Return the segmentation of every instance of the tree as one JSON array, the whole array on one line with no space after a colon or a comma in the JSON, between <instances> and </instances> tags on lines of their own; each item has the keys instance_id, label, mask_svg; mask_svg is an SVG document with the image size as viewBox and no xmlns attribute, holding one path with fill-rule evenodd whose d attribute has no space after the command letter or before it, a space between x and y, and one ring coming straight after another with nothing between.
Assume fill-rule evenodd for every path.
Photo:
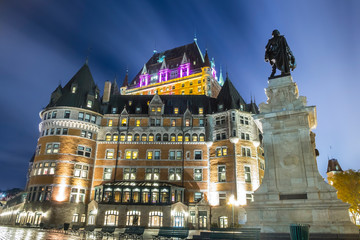
<instances>
[{"instance_id":1,"label":"tree","mask_svg":"<svg viewBox=\"0 0 360 240\"><path fill-rule=\"evenodd\" d=\"M349 210L352 214L353 217L360 215L360 171L355 171L350 169L342 172L333 174L334 175L328 178L329 183L338 191L337 194L338 198L345 202L350 204Z\"/></svg>"}]
</instances>

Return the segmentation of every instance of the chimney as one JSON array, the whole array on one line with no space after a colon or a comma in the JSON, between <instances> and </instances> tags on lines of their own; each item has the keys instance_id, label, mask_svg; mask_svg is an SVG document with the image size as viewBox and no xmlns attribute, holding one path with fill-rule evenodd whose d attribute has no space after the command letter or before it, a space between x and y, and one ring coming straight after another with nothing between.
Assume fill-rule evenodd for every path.
<instances>
[{"instance_id":1,"label":"chimney","mask_svg":"<svg viewBox=\"0 0 360 240\"><path fill-rule=\"evenodd\" d=\"M110 99L111 86L111 82L110 81L106 81L104 86L104 90L102 102L104 103L108 103Z\"/></svg>"}]
</instances>

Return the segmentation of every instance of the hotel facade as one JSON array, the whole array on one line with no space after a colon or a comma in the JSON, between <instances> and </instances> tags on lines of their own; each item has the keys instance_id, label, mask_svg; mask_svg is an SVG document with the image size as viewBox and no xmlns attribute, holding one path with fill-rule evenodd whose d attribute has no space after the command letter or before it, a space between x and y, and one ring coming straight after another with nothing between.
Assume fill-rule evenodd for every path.
<instances>
[{"instance_id":1,"label":"hotel facade","mask_svg":"<svg viewBox=\"0 0 360 240\"><path fill-rule=\"evenodd\" d=\"M252 194L260 185L264 172L264 160L260 133L251 116L259 112L255 102L246 103L227 76L224 81L221 71L217 75L214 60L210 60L207 52L203 55L196 42L162 52L155 52L131 82L127 73L120 88L115 81L105 82L103 95L95 84L87 62L64 87L58 86L51 95L50 102L40 113L39 136L34 156L30 162L26 193L22 195L23 200L2 209L0 222L4 224L62 224L66 222L79 225L143 226L157 228L163 226L186 227L193 229L208 229L213 226L226 228L233 224L240 224L246 222L246 213L242 207L252 200Z\"/></svg>"}]
</instances>

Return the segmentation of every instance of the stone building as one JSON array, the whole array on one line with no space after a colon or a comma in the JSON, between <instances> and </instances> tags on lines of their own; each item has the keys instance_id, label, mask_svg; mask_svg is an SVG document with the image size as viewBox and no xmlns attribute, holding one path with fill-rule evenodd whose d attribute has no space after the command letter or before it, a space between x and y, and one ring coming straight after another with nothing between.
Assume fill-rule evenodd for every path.
<instances>
[{"instance_id":1,"label":"stone building","mask_svg":"<svg viewBox=\"0 0 360 240\"><path fill-rule=\"evenodd\" d=\"M210 61L207 53L203 56L196 42L184 46L154 54L129 84L127 73L121 87L114 81L105 83L103 96L95 84L87 62L64 87L58 86L52 94L48 105L40 112L39 137L34 159L30 165L26 201L22 209L17 211L16 224L25 223L35 224L29 215L41 216L35 223L60 224L66 222L78 224L114 225L118 226L139 225L150 227L170 226L206 229L211 226L227 227L234 223L243 223L246 217L242 208L233 208L227 204L230 198L235 199L232 204L246 205L252 198L252 193L259 187L264 171L264 162L260 133L253 121L252 114L259 112L255 102L246 103L227 76L225 82L220 74L217 78L214 61Z\"/></svg>"}]
</instances>

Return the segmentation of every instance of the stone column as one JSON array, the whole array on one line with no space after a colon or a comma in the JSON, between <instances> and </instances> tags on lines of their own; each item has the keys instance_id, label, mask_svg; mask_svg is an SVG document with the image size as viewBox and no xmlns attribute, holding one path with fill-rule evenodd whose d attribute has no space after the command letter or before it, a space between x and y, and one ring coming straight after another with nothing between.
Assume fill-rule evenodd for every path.
<instances>
[{"instance_id":1,"label":"stone column","mask_svg":"<svg viewBox=\"0 0 360 240\"><path fill-rule=\"evenodd\" d=\"M296 223L309 224L311 233L358 233L357 227L350 222L348 211L349 205L336 198L336 190L324 181L317 168L314 139L314 134L310 131L317 126L316 111L316 106L306 106L306 97L299 96L297 84L293 82L291 75L270 79L266 94L268 98L267 103L260 103L260 114L254 116L255 121L263 132L263 139L265 158L265 174L262 184L254 194L254 202L246 207L247 215L247 225L261 227L262 232L288 233L290 224Z\"/></svg>"}]
</instances>

